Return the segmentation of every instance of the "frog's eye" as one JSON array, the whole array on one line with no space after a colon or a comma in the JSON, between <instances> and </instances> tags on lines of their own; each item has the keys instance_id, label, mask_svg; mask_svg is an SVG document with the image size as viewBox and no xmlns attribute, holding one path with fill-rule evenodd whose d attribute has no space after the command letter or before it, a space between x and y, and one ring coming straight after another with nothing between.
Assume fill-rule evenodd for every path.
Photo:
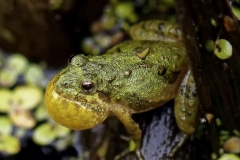
<instances>
[{"instance_id":1,"label":"frog's eye","mask_svg":"<svg viewBox=\"0 0 240 160\"><path fill-rule=\"evenodd\" d=\"M86 82L82 82L81 87L84 92L90 93L94 91L95 90L95 86L93 82L89 81L84 81Z\"/></svg>"}]
</instances>

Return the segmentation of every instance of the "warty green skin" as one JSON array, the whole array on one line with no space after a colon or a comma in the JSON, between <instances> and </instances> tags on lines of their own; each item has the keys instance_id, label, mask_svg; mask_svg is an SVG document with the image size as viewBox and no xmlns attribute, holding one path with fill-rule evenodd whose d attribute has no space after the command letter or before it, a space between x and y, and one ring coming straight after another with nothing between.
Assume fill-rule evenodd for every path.
<instances>
[{"instance_id":1,"label":"warty green skin","mask_svg":"<svg viewBox=\"0 0 240 160\"><path fill-rule=\"evenodd\" d=\"M136 152L140 158L139 150L141 135L141 131L138 126L130 116L134 113L140 113L160 106L172 99L176 98L175 107L175 115L177 123L181 131L188 134L194 133L195 127L195 121L198 110L198 99L196 93L195 83L191 74L188 70L188 62L183 44L175 39L180 39L178 34L172 34L172 30L176 30L173 26L169 25L164 26L165 22L161 21L147 21L134 26L131 32L134 40L142 32L145 37L149 32L151 37L158 37L157 35L151 36L156 33L156 28L165 28L157 32L161 33L160 41L133 40L124 42L116 46L109 50L105 54L98 56L91 56L77 55L73 57L68 66L57 75L51 83L53 89L59 96L64 98L65 104L61 105L67 107L69 103L76 104L76 110L80 107L88 109L95 115L99 115L99 122L98 117L94 117L94 122L90 119L92 125L86 128L87 124L82 128L71 128L74 129L84 129L91 128L100 123L110 114L114 114L124 125L132 138L137 143ZM173 38L164 40L164 38L170 31ZM92 86L86 90L83 86L84 83L92 84ZM140 33L137 28L142 28ZM65 126L70 128L72 126Z\"/></svg>"},{"instance_id":2,"label":"warty green skin","mask_svg":"<svg viewBox=\"0 0 240 160\"><path fill-rule=\"evenodd\" d=\"M183 76L186 72L187 64L187 60L184 47L178 43L174 43L145 41L127 41L108 50L106 54L99 56L90 56L78 55L73 58L68 67L59 75L61 75L58 81L63 81L56 83L56 91L63 95L67 95L69 99L80 101L84 100L84 94L93 94L98 93L100 98L102 98L112 104L117 103L125 107L130 109L132 113L143 112L159 106L176 97L177 91ZM95 88L90 92L84 92L81 84L84 82L93 82ZM137 54L143 52L141 51L149 47L149 51L146 57L142 59L137 56ZM69 86L62 85L64 82L73 85Z\"/></svg>"}]
</instances>

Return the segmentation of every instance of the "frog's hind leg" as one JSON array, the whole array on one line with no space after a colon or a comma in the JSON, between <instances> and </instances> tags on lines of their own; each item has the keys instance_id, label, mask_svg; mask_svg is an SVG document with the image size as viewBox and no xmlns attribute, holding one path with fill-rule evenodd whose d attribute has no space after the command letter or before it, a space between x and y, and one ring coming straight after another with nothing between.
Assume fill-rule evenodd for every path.
<instances>
[{"instance_id":1,"label":"frog's hind leg","mask_svg":"<svg viewBox=\"0 0 240 160\"><path fill-rule=\"evenodd\" d=\"M144 160L140 152L141 138L142 134L140 129L137 123L135 122L134 121L131 116L131 111L123 106L119 105L115 105L112 110L112 113L122 122L126 129L129 134L130 134L131 140L129 140L130 143L133 142L135 143L135 147L134 149L130 149L130 147L129 147L123 151L114 158L114 160L118 160L122 158L131 152L135 152L136 158L139 160Z\"/></svg>"},{"instance_id":2,"label":"frog's hind leg","mask_svg":"<svg viewBox=\"0 0 240 160\"><path fill-rule=\"evenodd\" d=\"M175 99L174 109L174 113L178 127L182 132L188 134L188 135L192 134L195 130L196 129L199 107L199 100L198 98L194 80L190 70L188 72L184 78L182 84L180 85L178 93Z\"/></svg>"},{"instance_id":3,"label":"frog's hind leg","mask_svg":"<svg viewBox=\"0 0 240 160\"><path fill-rule=\"evenodd\" d=\"M135 142L129 137L121 136L121 140L122 139L128 142L129 142L129 147L124 150L116 156L115 155L114 160L119 160L124 157L126 156L131 152L135 152L135 157L136 155L137 160L144 160L141 154L139 149L137 148L136 143L137 142ZM133 146L131 143L135 143L134 144L134 148L130 147Z\"/></svg>"},{"instance_id":4,"label":"frog's hind leg","mask_svg":"<svg viewBox=\"0 0 240 160\"><path fill-rule=\"evenodd\" d=\"M197 118L198 120L199 112L199 101L196 90L195 84L191 71L188 71L188 72L184 78L183 81L180 86L179 89L178 93L175 99L174 112L176 120L178 127L183 134L185 134L182 139L179 143L172 151L170 155L170 156L174 156L174 155L177 151L179 149L195 130L198 123Z\"/></svg>"},{"instance_id":5,"label":"frog's hind leg","mask_svg":"<svg viewBox=\"0 0 240 160\"><path fill-rule=\"evenodd\" d=\"M188 138L191 136L184 133L181 133L180 137L181 137L180 141L178 142L176 146L174 146L174 147L169 154L169 157L174 157L178 151L188 139Z\"/></svg>"}]
</instances>

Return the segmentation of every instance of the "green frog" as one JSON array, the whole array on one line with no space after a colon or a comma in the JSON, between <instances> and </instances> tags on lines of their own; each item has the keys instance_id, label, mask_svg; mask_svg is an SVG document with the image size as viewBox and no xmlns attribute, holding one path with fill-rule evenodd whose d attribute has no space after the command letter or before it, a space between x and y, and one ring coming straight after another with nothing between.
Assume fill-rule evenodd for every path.
<instances>
[{"instance_id":1,"label":"green frog","mask_svg":"<svg viewBox=\"0 0 240 160\"><path fill-rule=\"evenodd\" d=\"M139 23L130 28L130 34L134 40L126 41L109 49L104 55L94 56L76 55L70 61L68 66L59 73L50 81L45 94L45 103L50 116L57 122L62 125L75 130L83 130L91 128L103 122L111 114L115 115L123 124L130 135L131 139L136 143L135 151L139 159L143 159L140 153L141 130L136 122L132 119L131 114L145 112L160 106L173 99L175 99L174 113L179 129L183 132L189 135L193 133L195 129L199 103L193 78L189 69L189 64L181 38L181 33L177 26L160 20L153 20ZM121 154L115 158L119 159L125 155Z\"/></svg>"}]
</instances>

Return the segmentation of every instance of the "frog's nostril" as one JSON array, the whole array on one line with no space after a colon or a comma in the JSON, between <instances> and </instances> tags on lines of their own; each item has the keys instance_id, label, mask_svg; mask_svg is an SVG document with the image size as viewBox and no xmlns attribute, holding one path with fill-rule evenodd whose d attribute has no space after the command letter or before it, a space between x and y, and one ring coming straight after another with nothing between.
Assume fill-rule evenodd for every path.
<instances>
[{"instance_id":1,"label":"frog's nostril","mask_svg":"<svg viewBox=\"0 0 240 160\"><path fill-rule=\"evenodd\" d=\"M69 88L69 82L65 81L64 81L60 84L65 88Z\"/></svg>"}]
</instances>

